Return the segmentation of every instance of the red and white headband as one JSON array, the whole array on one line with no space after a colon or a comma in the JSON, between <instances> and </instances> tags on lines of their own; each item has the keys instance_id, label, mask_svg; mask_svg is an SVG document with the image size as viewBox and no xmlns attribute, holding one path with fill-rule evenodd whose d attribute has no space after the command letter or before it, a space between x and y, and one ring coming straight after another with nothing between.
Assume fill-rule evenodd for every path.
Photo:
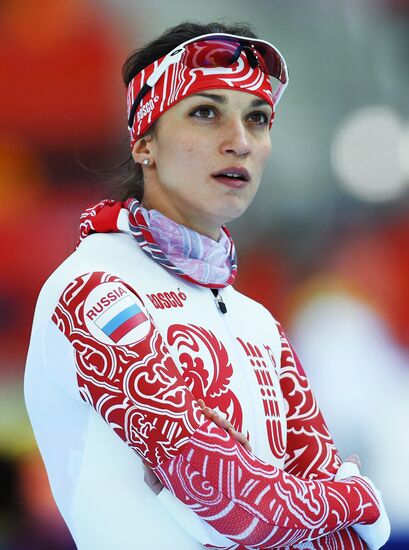
<instances>
[{"instance_id":1,"label":"red and white headband","mask_svg":"<svg viewBox=\"0 0 409 550\"><path fill-rule=\"evenodd\" d=\"M178 102L190 95L206 89L224 88L248 92L258 96L272 106L273 112L270 121L270 128L273 121L275 108L288 82L288 73L284 59L276 48L267 42L246 37L224 34L211 34L197 37L180 45L138 73L129 84L127 94L128 122L131 139L131 149L135 143L161 115ZM278 84L274 91L270 76L276 77Z\"/></svg>"}]
</instances>

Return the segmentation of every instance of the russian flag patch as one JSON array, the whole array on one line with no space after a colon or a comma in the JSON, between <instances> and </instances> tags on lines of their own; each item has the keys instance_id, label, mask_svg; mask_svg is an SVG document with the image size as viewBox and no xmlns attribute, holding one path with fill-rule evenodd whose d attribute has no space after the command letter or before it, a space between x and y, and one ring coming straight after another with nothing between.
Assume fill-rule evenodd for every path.
<instances>
[{"instance_id":1,"label":"russian flag patch","mask_svg":"<svg viewBox=\"0 0 409 550\"><path fill-rule=\"evenodd\" d=\"M99 285L91 291L84 304L84 312L86 324L91 334L104 343L118 345L125 345L142 340L149 332L151 324L148 314L139 299L121 282L108 282Z\"/></svg>"}]
</instances>

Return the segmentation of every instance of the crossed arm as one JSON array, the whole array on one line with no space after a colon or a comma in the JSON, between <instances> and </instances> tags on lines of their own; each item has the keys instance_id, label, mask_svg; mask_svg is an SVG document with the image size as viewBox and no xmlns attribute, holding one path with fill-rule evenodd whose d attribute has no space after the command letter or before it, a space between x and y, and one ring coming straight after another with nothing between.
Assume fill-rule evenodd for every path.
<instances>
[{"instance_id":1,"label":"crossed arm","mask_svg":"<svg viewBox=\"0 0 409 550\"><path fill-rule=\"evenodd\" d=\"M341 464L340 458L311 388L307 377L296 353L286 335L282 327L278 325L281 341L280 387L287 404L287 443L284 470L302 479L333 480ZM367 547L352 527L347 527L320 538L319 543L321 548L334 548L341 547L355 549Z\"/></svg>"},{"instance_id":2,"label":"crossed arm","mask_svg":"<svg viewBox=\"0 0 409 550\"><path fill-rule=\"evenodd\" d=\"M287 404L287 440L285 470L301 478L308 479L320 479L333 480L339 469L341 461L317 404L302 366L282 327L278 325L282 347L280 366L281 375L280 382L284 398ZM335 548L339 547L363 550L366 546L352 527L348 527L322 537L313 544L315 548ZM221 427L227 430L234 439L244 445L247 450L252 451L249 443L243 434L236 431L227 419L221 417L208 407L199 398L198 402L205 416ZM149 467L145 467L145 481L155 493L159 494L163 487L159 479ZM360 467L359 459L351 455L346 461L351 461Z\"/></svg>"},{"instance_id":3,"label":"crossed arm","mask_svg":"<svg viewBox=\"0 0 409 550\"><path fill-rule=\"evenodd\" d=\"M280 547L318 538L356 523L373 523L379 515L379 507L371 486L362 478L352 477L344 481L330 481L330 468L326 465L324 479L304 479L271 466L256 458L221 427L205 417L174 363L158 330L149 318L149 331L141 341L123 346L109 345L98 340L88 331L85 319L84 304L91 291L105 282L115 282L132 292L127 285L114 276L103 273L92 273L78 278L65 290L53 315L53 321L71 342L75 355L78 384L81 397L93 407L125 442L150 466L163 484L208 523L233 542L245 546L253 545L259 548ZM290 451L288 461L294 469L296 462Z\"/></svg>"}]
</instances>

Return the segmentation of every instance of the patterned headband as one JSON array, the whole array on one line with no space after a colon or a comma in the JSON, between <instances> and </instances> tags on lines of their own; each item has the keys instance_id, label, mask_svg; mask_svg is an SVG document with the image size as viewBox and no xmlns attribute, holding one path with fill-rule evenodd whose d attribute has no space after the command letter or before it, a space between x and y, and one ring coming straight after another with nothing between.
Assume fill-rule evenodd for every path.
<instances>
[{"instance_id":1,"label":"patterned headband","mask_svg":"<svg viewBox=\"0 0 409 550\"><path fill-rule=\"evenodd\" d=\"M181 62L174 63L168 66L164 73L149 92L144 96L137 108L133 121L132 127L129 127L132 148L138 138L142 136L158 118L175 104L188 96L207 89L223 88L247 92L255 95L266 101L273 108L273 112L270 119L270 129L274 118L274 110L273 92L269 74L261 70L258 66L252 68L244 51L243 50L235 63L227 67L197 68L192 68ZM132 79L128 86L127 99L128 118L134 102L147 80L157 68L165 56L145 68Z\"/></svg>"}]
</instances>

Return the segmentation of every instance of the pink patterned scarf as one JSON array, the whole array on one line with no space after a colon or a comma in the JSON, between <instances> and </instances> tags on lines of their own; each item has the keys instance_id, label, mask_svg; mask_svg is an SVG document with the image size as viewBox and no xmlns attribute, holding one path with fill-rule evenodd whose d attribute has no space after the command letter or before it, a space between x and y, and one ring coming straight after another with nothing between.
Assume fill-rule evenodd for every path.
<instances>
[{"instance_id":1,"label":"pink patterned scarf","mask_svg":"<svg viewBox=\"0 0 409 550\"><path fill-rule=\"evenodd\" d=\"M222 288L233 283L237 270L237 264L234 244L227 229L223 226L220 232L220 239L216 241L193 230L177 223L155 210L147 210L141 206L137 199L129 199L124 203L105 200L86 210L81 216L80 233L80 241L88 235L97 232L115 232L123 230L119 228L118 219L121 212L125 207L128 211L128 230L138 242L144 252L167 269L185 279L205 287L214 288Z\"/></svg>"}]
</instances>

